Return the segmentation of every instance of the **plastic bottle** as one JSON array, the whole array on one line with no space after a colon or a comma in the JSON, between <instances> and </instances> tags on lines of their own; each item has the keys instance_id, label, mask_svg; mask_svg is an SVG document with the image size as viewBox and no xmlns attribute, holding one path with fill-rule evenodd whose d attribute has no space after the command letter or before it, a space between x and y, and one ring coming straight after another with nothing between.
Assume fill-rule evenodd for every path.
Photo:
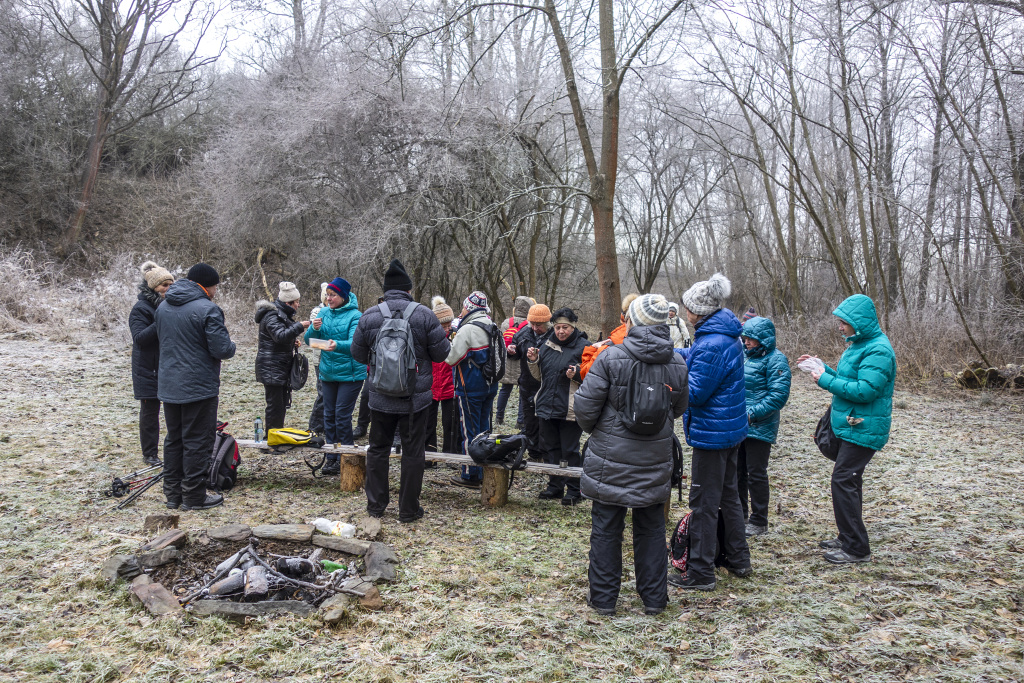
<instances>
[{"instance_id":1,"label":"plastic bottle","mask_svg":"<svg viewBox=\"0 0 1024 683\"><path fill-rule=\"evenodd\" d=\"M348 538L353 538L357 529L354 525L338 521L332 521L325 518L318 518L310 522L321 533Z\"/></svg>"},{"instance_id":2,"label":"plastic bottle","mask_svg":"<svg viewBox=\"0 0 1024 683\"><path fill-rule=\"evenodd\" d=\"M263 422L261 418L257 417L254 422L254 440L257 442L262 442L264 438Z\"/></svg>"}]
</instances>

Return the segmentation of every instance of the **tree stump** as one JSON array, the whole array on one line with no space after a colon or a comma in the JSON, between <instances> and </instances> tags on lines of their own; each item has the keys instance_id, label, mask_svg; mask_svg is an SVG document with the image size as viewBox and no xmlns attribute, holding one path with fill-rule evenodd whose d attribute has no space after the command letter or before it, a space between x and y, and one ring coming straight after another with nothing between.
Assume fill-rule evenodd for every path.
<instances>
[{"instance_id":1,"label":"tree stump","mask_svg":"<svg viewBox=\"0 0 1024 683\"><path fill-rule=\"evenodd\" d=\"M508 500L508 494L510 471L505 469L494 467L483 467L483 477L481 489L481 500L484 505L488 507L497 507L504 506Z\"/></svg>"},{"instance_id":2,"label":"tree stump","mask_svg":"<svg viewBox=\"0 0 1024 683\"><path fill-rule=\"evenodd\" d=\"M342 454L340 457L340 491L353 492L360 490L365 485L366 467L365 455L354 455Z\"/></svg>"}]
</instances>

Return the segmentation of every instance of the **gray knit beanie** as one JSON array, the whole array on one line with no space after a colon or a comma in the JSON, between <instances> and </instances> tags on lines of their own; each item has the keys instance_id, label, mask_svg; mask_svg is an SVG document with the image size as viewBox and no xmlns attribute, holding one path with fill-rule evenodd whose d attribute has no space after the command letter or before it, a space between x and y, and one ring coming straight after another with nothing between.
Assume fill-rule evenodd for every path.
<instances>
[{"instance_id":1,"label":"gray knit beanie","mask_svg":"<svg viewBox=\"0 0 1024 683\"><path fill-rule=\"evenodd\" d=\"M637 297L630 305L628 311L629 318L634 326L645 326L666 324L668 320L669 310L668 300L662 295L658 294L647 294Z\"/></svg>"},{"instance_id":2,"label":"gray knit beanie","mask_svg":"<svg viewBox=\"0 0 1024 683\"><path fill-rule=\"evenodd\" d=\"M722 308L724 300L731 295L731 283L725 276L716 272L709 280L696 283L689 288L682 296L682 305L689 311L698 316L707 316Z\"/></svg>"},{"instance_id":3,"label":"gray knit beanie","mask_svg":"<svg viewBox=\"0 0 1024 683\"><path fill-rule=\"evenodd\" d=\"M285 281L279 283L279 289L278 300L284 303L290 303L300 299L301 298L300 293L295 284L291 282Z\"/></svg>"}]
</instances>

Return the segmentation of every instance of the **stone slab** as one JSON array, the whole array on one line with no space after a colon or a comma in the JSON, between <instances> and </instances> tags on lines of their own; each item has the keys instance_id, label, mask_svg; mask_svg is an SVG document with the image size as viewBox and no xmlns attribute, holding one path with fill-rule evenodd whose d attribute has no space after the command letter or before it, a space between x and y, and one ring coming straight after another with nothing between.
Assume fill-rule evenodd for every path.
<instances>
[{"instance_id":1,"label":"stone slab","mask_svg":"<svg viewBox=\"0 0 1024 683\"><path fill-rule=\"evenodd\" d=\"M100 573L102 580L111 585L115 583L119 579L131 580L143 573L137 558L132 555L114 555L103 563Z\"/></svg>"},{"instance_id":2,"label":"stone slab","mask_svg":"<svg viewBox=\"0 0 1024 683\"><path fill-rule=\"evenodd\" d=\"M188 540L188 536L185 531L177 529L172 529L158 536L142 547L141 551L157 550L172 546L180 549L185 546Z\"/></svg>"},{"instance_id":3,"label":"stone slab","mask_svg":"<svg viewBox=\"0 0 1024 683\"><path fill-rule=\"evenodd\" d=\"M182 609L177 599L160 583L150 583L137 586L133 585L131 590L147 609L151 613L157 616L180 614Z\"/></svg>"},{"instance_id":4,"label":"stone slab","mask_svg":"<svg viewBox=\"0 0 1024 683\"><path fill-rule=\"evenodd\" d=\"M266 601L247 603L241 603L224 600L201 600L193 603L192 613L199 616L218 616L236 621L244 621L246 617L271 616L278 616L284 614L293 614L300 617L305 617L311 614L315 609L312 605L299 601Z\"/></svg>"},{"instance_id":5,"label":"stone slab","mask_svg":"<svg viewBox=\"0 0 1024 683\"><path fill-rule=\"evenodd\" d=\"M365 570L364 575L366 579L371 581L378 580L392 582L397 579L396 565L400 562L398 558L390 547L382 543L374 542L370 546L365 556Z\"/></svg>"},{"instance_id":6,"label":"stone slab","mask_svg":"<svg viewBox=\"0 0 1024 683\"><path fill-rule=\"evenodd\" d=\"M354 597L344 594L336 594L321 604L320 609L324 622L330 625L334 625L345 619L349 613L349 609L354 601Z\"/></svg>"},{"instance_id":7,"label":"stone slab","mask_svg":"<svg viewBox=\"0 0 1024 683\"><path fill-rule=\"evenodd\" d=\"M357 522L357 537L373 541L377 539L381 533L382 525L381 520L368 515L360 518Z\"/></svg>"},{"instance_id":8,"label":"stone slab","mask_svg":"<svg viewBox=\"0 0 1024 683\"><path fill-rule=\"evenodd\" d=\"M207 532L211 539L224 542L242 542L247 541L252 532L250 526L234 523L212 529Z\"/></svg>"},{"instance_id":9,"label":"stone slab","mask_svg":"<svg viewBox=\"0 0 1024 683\"><path fill-rule=\"evenodd\" d=\"M169 546L158 550L154 550L140 553L138 557L139 561L142 566L151 568L160 566L177 561L179 554L177 547Z\"/></svg>"},{"instance_id":10,"label":"stone slab","mask_svg":"<svg viewBox=\"0 0 1024 683\"><path fill-rule=\"evenodd\" d=\"M365 555L372 542L358 539L351 539L328 535L321 535L317 534L312 536L312 541L313 545L346 553L352 555L360 556Z\"/></svg>"},{"instance_id":11,"label":"stone slab","mask_svg":"<svg viewBox=\"0 0 1024 683\"><path fill-rule=\"evenodd\" d=\"M261 525L252 529L252 534L258 538L269 540L296 542L309 542L313 534L315 526L306 524L277 524L275 525Z\"/></svg>"}]
</instances>

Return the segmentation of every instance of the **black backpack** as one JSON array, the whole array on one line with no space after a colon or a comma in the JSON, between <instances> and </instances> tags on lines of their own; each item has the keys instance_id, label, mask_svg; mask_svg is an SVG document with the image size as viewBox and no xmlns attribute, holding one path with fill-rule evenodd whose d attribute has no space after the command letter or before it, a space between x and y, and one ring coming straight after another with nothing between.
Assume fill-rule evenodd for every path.
<instances>
[{"instance_id":1,"label":"black backpack","mask_svg":"<svg viewBox=\"0 0 1024 683\"><path fill-rule=\"evenodd\" d=\"M506 370L507 352L503 337L497 325L476 320L469 322L485 331L488 336L488 358L483 364L471 363L480 369L484 378L488 385L492 385L498 382L504 375Z\"/></svg>"},{"instance_id":2,"label":"black backpack","mask_svg":"<svg viewBox=\"0 0 1024 683\"><path fill-rule=\"evenodd\" d=\"M479 465L499 466L512 471L509 480L510 490L514 479L514 471L526 469L525 454L531 443L528 437L522 434L510 435L494 435L487 433L481 433L474 438L467 449L468 453L475 463Z\"/></svg>"},{"instance_id":3,"label":"black backpack","mask_svg":"<svg viewBox=\"0 0 1024 683\"><path fill-rule=\"evenodd\" d=\"M664 365L644 363L635 358L627 349L626 354L633 358L630 382L626 392L623 409L620 413L620 418L627 429L637 434L649 436L654 435L661 431L671 414L670 389L664 380Z\"/></svg>"},{"instance_id":4,"label":"black backpack","mask_svg":"<svg viewBox=\"0 0 1024 683\"><path fill-rule=\"evenodd\" d=\"M218 423L208 474L207 488L217 491L227 491L234 487L238 476L237 470L241 463L240 453L235 439L229 434L223 431L227 427L227 422Z\"/></svg>"}]
</instances>

